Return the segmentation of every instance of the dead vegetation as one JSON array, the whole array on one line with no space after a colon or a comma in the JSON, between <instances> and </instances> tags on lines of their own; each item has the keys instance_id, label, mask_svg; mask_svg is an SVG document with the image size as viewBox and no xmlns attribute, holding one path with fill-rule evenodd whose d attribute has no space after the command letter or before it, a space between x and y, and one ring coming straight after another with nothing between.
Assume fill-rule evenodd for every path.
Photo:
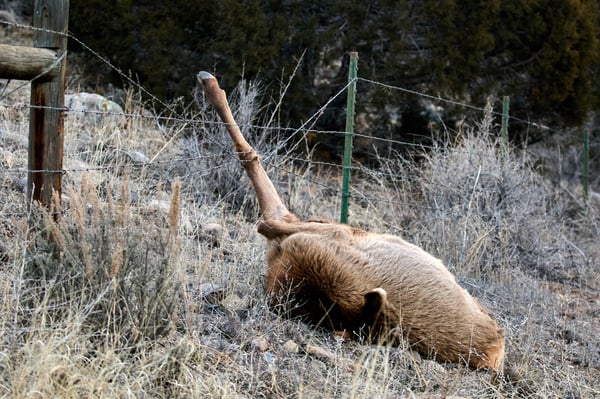
<instances>
[{"instance_id":1,"label":"dead vegetation","mask_svg":"<svg viewBox=\"0 0 600 399\"><path fill-rule=\"evenodd\" d=\"M509 398L521 395L543 398L591 398L600 396L600 283L599 210L593 203L586 211L575 194L539 176L527 152L511 149L508 158L496 140L497 130L490 119L462 135L458 143L442 144L418 164L402 158L382 159L380 169L359 168L353 177L350 222L369 230L400 235L443 259L463 286L484 304L506 330L507 364L522 376L518 383L493 382L489 373L423 358L406 347L381 347L340 339L295 320L283 319L268 309L264 292L265 242L256 232L257 213L254 197L221 127L199 97L200 111L168 124L155 118L130 117L123 125L92 124L81 118L66 118L64 212L58 223L34 206L30 213L21 187L27 164L27 109L12 106L28 100L23 88L3 99L0 108L0 315L0 396L14 398L148 397L307 398ZM336 172L305 163L294 163L271 142L256 146L291 211L299 215L337 219L339 195ZM251 125L256 96L252 87L242 85L232 106ZM261 129L247 128L249 141L260 141ZM129 101L125 113L140 114L140 103Z\"/></svg>"}]
</instances>

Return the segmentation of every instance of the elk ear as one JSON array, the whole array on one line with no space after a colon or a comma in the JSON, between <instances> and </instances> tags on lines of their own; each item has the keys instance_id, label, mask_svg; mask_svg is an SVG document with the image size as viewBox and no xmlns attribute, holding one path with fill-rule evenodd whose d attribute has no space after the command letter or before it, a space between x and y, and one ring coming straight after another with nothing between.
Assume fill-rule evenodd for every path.
<instances>
[{"instance_id":1,"label":"elk ear","mask_svg":"<svg viewBox=\"0 0 600 399\"><path fill-rule=\"evenodd\" d=\"M390 304L387 298L387 293L383 288L379 287L367 292L364 296L363 319L370 328L369 333L370 338L375 342L383 343L386 342L394 342L392 341L388 341L391 324L398 324L392 322L388 318L390 315Z\"/></svg>"},{"instance_id":2,"label":"elk ear","mask_svg":"<svg viewBox=\"0 0 600 399\"><path fill-rule=\"evenodd\" d=\"M365 303L363 310L365 315L370 315L375 318L383 308L384 304L387 300L387 293L384 289L379 287L369 291L364 295Z\"/></svg>"}]
</instances>

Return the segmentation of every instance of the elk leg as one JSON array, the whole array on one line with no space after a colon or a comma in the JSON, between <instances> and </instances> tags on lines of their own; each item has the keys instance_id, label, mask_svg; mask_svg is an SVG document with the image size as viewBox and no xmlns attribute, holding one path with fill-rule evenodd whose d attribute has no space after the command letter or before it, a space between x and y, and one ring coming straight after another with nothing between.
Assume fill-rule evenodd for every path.
<instances>
[{"instance_id":1,"label":"elk leg","mask_svg":"<svg viewBox=\"0 0 600 399\"><path fill-rule=\"evenodd\" d=\"M201 84L209 100L225 125L228 132L233 142L239 158L255 190L262 213L265 220L277 220L298 221L297 217L290 212L284 204L260 162L259 157L255 150L250 146L243 136L239 127L235 121L228 103L225 92L220 88L216 79L212 74L203 71L198 73L197 78Z\"/></svg>"}]
</instances>

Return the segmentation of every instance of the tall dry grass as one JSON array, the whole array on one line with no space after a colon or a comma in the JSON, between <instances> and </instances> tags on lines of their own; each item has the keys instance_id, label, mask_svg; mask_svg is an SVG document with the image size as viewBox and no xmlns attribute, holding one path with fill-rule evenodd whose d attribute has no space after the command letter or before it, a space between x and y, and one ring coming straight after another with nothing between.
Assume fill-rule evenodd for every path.
<instances>
[{"instance_id":1,"label":"tall dry grass","mask_svg":"<svg viewBox=\"0 0 600 399\"><path fill-rule=\"evenodd\" d=\"M194 123L182 119L169 124L152 118L131 118L121 125L97 124L83 118L67 117L63 211L58 220L34 206L29 209L16 181L25 174L14 170L26 167L27 109L0 108L2 154L0 229L4 250L0 265L0 396L14 398L214 397L231 398L441 398L453 395L472 398L512 398L523 392L509 382L492 383L489 373L425 359L405 346L381 347L335 339L330 334L294 320L283 319L269 310L264 295L265 241L255 232L257 214L254 196L224 132L200 97ZM379 169L360 168L353 176L350 222L370 230L402 235L443 259L462 285L479 298L506 330L509 366L519 371L533 398L591 398L599 396L600 345L598 243L598 209L593 206L586 212L570 193L545 181L528 153L511 147L508 158L497 140L497 130L488 111L486 119L451 144L443 143L418 161L400 158L381 159ZM336 219L339 205L338 173L312 164L298 166L259 130L248 128L245 133L267 161L270 173L291 209L302 217L321 216ZM239 123L252 126L260 98L254 86L244 83L233 96ZM208 241L202 229L215 222L223 227ZM132 100L128 112L139 113L143 104Z\"/></svg>"}]
</instances>

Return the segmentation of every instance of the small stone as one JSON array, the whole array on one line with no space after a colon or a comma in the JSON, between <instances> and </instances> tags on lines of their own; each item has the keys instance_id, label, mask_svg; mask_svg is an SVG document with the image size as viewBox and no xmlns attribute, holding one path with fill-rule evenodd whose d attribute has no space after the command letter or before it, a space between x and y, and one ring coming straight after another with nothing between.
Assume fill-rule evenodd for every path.
<instances>
[{"instance_id":1,"label":"small stone","mask_svg":"<svg viewBox=\"0 0 600 399\"><path fill-rule=\"evenodd\" d=\"M147 204L148 209L149 208L154 209L166 212L170 211L169 210L171 205L170 201L153 199Z\"/></svg>"},{"instance_id":2,"label":"small stone","mask_svg":"<svg viewBox=\"0 0 600 399\"><path fill-rule=\"evenodd\" d=\"M277 358L273 353L266 351L268 352L264 352L263 356L266 362L271 366L275 365Z\"/></svg>"},{"instance_id":3,"label":"small stone","mask_svg":"<svg viewBox=\"0 0 600 399\"><path fill-rule=\"evenodd\" d=\"M266 338L262 337L257 337L252 340L252 345L253 347L261 352L266 352L269 348L269 343Z\"/></svg>"},{"instance_id":4,"label":"small stone","mask_svg":"<svg viewBox=\"0 0 600 399\"><path fill-rule=\"evenodd\" d=\"M305 347L305 351L309 354L310 354L322 360L325 360L333 362L335 359L335 355L331 352L325 349L315 345L307 344Z\"/></svg>"},{"instance_id":5,"label":"small stone","mask_svg":"<svg viewBox=\"0 0 600 399\"><path fill-rule=\"evenodd\" d=\"M283 348L285 350L288 352L293 353L299 353L299 345L294 342L295 341L289 340L284 343Z\"/></svg>"},{"instance_id":6,"label":"small stone","mask_svg":"<svg viewBox=\"0 0 600 399\"><path fill-rule=\"evenodd\" d=\"M127 154L132 161L136 163L139 163L144 164L150 162L150 159L144 154L138 151L131 151L127 153Z\"/></svg>"},{"instance_id":7,"label":"small stone","mask_svg":"<svg viewBox=\"0 0 600 399\"><path fill-rule=\"evenodd\" d=\"M25 192L26 191L27 183L27 178L15 178L13 181L14 188L21 192Z\"/></svg>"},{"instance_id":8,"label":"small stone","mask_svg":"<svg viewBox=\"0 0 600 399\"><path fill-rule=\"evenodd\" d=\"M227 322L223 324L220 328L221 332L228 338L232 339L240 336L241 328L241 327L240 323L236 320L232 318L228 318Z\"/></svg>"}]
</instances>

